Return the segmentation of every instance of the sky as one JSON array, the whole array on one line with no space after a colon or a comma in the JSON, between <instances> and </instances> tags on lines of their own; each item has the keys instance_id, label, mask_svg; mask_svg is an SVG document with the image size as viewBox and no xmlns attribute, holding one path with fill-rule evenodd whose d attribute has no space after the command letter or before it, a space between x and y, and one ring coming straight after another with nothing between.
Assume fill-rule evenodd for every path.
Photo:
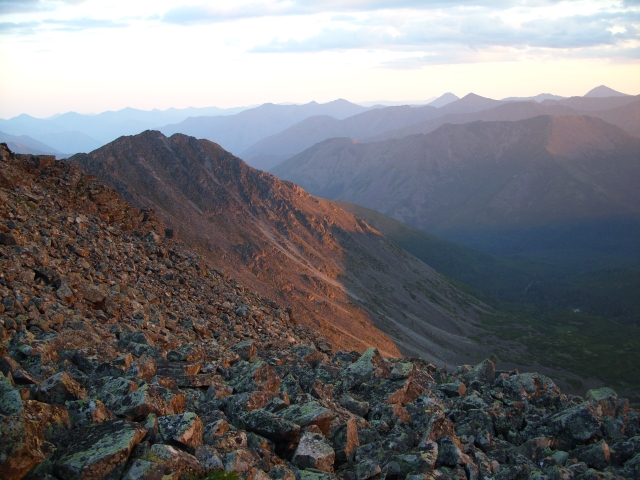
<instances>
[{"instance_id":1,"label":"sky","mask_svg":"<svg viewBox=\"0 0 640 480\"><path fill-rule=\"evenodd\" d=\"M127 107L154 109L215 106L224 108L265 103L327 101L342 98L355 102L383 100L417 102L451 91L460 97L471 92L496 99L550 93L564 96L581 95L601 83L628 94L640 94L640 0L471 0L467 1L447 0L247 0L219 1L181 0L0 0L0 119L26 113L40 118L63 112L95 113Z\"/></svg>"}]
</instances>

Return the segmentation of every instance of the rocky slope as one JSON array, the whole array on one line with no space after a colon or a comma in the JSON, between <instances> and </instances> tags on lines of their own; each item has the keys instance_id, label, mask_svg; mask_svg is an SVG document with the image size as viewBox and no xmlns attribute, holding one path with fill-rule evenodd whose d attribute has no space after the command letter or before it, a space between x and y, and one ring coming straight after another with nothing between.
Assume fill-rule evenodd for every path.
<instances>
[{"instance_id":1,"label":"rocky slope","mask_svg":"<svg viewBox=\"0 0 640 480\"><path fill-rule=\"evenodd\" d=\"M295 182L313 194L328 198L344 200L372 208L404 222L430 232L499 228L540 225L557 222L639 215L640 197L637 186L640 181L640 140L601 120L590 117L564 117L540 116L517 122L478 122L461 125L444 125L433 133L384 142L361 144L348 139L334 139L321 143L278 166L272 171L277 177Z\"/></svg>"},{"instance_id":2,"label":"rocky slope","mask_svg":"<svg viewBox=\"0 0 640 480\"><path fill-rule=\"evenodd\" d=\"M361 349L376 345L386 354L396 355L400 352L417 356L428 350L442 363L466 362L488 353L483 346L469 340L476 330L473 325L485 307L426 265L391 243L365 223L330 203L311 196L298 187L252 168L214 143L177 134L168 139L158 132L146 132L137 136L124 137L88 155L76 155L71 161L101 179L138 207L153 206L167 223L178 229L182 238L221 268L234 272L234 277L262 294L291 306L301 323L318 329L338 348Z\"/></svg>"},{"instance_id":3,"label":"rocky slope","mask_svg":"<svg viewBox=\"0 0 640 480\"><path fill-rule=\"evenodd\" d=\"M448 370L420 360L382 357L374 347L364 353L341 351L333 354L327 342L314 331L297 325L287 311L229 279L171 237L153 212L132 208L112 190L71 166L48 157L14 156L2 144L0 154L0 477L4 479L172 479L227 478L288 480L379 479L503 479L526 478L603 479L637 478L640 473L640 414L609 389L590 391L585 398L564 395L546 376L497 370L491 361Z\"/></svg>"}]
</instances>

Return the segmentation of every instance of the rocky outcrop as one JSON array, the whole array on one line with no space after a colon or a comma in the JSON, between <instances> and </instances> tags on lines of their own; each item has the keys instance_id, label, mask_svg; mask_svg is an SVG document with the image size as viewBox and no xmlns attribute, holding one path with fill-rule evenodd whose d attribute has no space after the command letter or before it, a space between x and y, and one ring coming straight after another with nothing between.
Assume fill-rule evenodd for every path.
<instances>
[{"instance_id":1,"label":"rocky outcrop","mask_svg":"<svg viewBox=\"0 0 640 480\"><path fill-rule=\"evenodd\" d=\"M449 371L419 359L383 357L378 350L330 352L319 333L293 324L285 311L220 273L175 240L164 237L164 226L151 213L133 210L112 191L64 163L43 165L30 157L16 157L0 147L0 174L5 181L0 188L0 229L6 229L17 241L0 247L0 479L112 479L199 478L231 471L243 479L311 479L524 478L611 479L634 478L640 470L640 413L609 389L592 390L583 398L564 395L547 376L497 370L490 360ZM81 295L81 284L106 293L103 299Z\"/></svg>"}]
</instances>

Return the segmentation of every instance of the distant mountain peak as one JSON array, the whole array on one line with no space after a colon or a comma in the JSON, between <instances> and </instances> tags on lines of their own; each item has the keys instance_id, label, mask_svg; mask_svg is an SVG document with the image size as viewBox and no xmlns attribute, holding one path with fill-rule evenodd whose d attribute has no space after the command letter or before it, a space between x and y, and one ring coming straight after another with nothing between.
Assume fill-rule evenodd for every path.
<instances>
[{"instance_id":1,"label":"distant mountain peak","mask_svg":"<svg viewBox=\"0 0 640 480\"><path fill-rule=\"evenodd\" d=\"M460 99L459 97L454 94L450 92L447 92L428 104L429 105L434 107L439 108Z\"/></svg>"},{"instance_id":2,"label":"distant mountain peak","mask_svg":"<svg viewBox=\"0 0 640 480\"><path fill-rule=\"evenodd\" d=\"M629 96L629 95L612 89L604 85L599 86L594 88L584 95L584 97L598 98L611 97Z\"/></svg>"}]
</instances>

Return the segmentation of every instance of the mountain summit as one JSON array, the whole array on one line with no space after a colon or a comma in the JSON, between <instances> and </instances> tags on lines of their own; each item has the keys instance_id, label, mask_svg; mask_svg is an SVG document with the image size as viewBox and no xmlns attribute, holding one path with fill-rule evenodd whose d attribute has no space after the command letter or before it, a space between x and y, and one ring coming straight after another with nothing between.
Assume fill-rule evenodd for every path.
<instances>
[{"instance_id":1,"label":"mountain summit","mask_svg":"<svg viewBox=\"0 0 640 480\"><path fill-rule=\"evenodd\" d=\"M596 87L585 94L584 97L597 98L614 97L629 96L629 95L619 92L608 87L604 85Z\"/></svg>"}]
</instances>

